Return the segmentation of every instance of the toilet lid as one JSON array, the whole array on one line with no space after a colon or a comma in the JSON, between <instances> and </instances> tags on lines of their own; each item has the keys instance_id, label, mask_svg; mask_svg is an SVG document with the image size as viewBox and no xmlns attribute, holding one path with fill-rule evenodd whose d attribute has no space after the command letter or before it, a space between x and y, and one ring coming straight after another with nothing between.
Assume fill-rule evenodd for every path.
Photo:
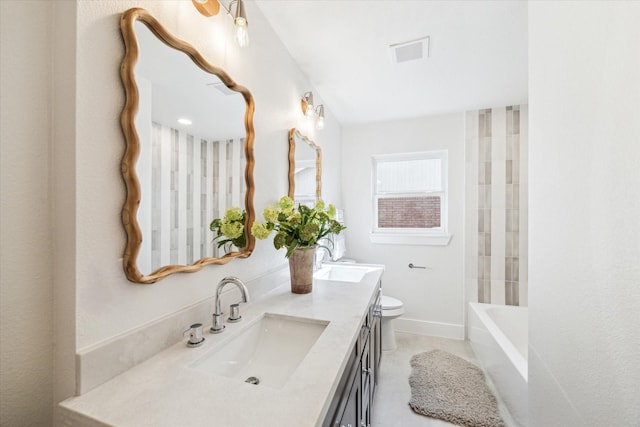
<instances>
[{"instance_id":1,"label":"toilet lid","mask_svg":"<svg viewBox=\"0 0 640 427\"><path fill-rule=\"evenodd\" d=\"M384 294L381 298L381 301L382 309L394 309L401 308L404 304L399 300L392 297L386 296Z\"/></svg>"}]
</instances>

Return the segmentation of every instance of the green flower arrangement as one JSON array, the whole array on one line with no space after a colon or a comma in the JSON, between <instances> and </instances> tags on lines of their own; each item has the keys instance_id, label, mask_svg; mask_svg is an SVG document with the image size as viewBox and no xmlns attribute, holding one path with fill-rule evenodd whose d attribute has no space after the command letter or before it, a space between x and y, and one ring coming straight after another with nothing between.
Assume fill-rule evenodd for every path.
<instances>
[{"instance_id":1,"label":"green flower arrangement","mask_svg":"<svg viewBox=\"0 0 640 427\"><path fill-rule=\"evenodd\" d=\"M298 247L307 247L317 245L319 240L331 233L338 234L347 227L335 220L336 208L330 204L325 208L325 203L319 200L313 208L300 204L295 209L295 203L289 196L283 196L276 206L269 206L265 208L263 214L265 221L261 223L254 222L251 229L252 235L261 240L268 238L272 231L276 232L273 242L276 249L287 248L287 259Z\"/></svg>"},{"instance_id":2,"label":"green flower arrangement","mask_svg":"<svg viewBox=\"0 0 640 427\"><path fill-rule=\"evenodd\" d=\"M217 218L212 221L210 225L210 230L217 234L216 235L213 240L218 240L217 243L218 248L223 246L232 244L238 248L243 248L248 244L244 230L245 227L246 213L247 212L238 207L232 207L227 209L223 218Z\"/></svg>"}]
</instances>

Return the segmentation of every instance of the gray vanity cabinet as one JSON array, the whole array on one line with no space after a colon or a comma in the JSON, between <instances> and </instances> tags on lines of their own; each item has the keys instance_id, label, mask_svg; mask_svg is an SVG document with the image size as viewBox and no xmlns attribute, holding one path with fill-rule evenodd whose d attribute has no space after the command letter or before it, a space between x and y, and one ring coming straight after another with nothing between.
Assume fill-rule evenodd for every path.
<instances>
[{"instance_id":1,"label":"gray vanity cabinet","mask_svg":"<svg viewBox=\"0 0 640 427\"><path fill-rule=\"evenodd\" d=\"M329 408L328 414L323 425L327 427L369 427L371 422L371 414L373 406L373 397L377 383L378 371L381 356L380 287L373 300L365 317L358 339L351 352L345 370Z\"/></svg>"},{"instance_id":2,"label":"gray vanity cabinet","mask_svg":"<svg viewBox=\"0 0 640 427\"><path fill-rule=\"evenodd\" d=\"M379 372L379 368L382 352L382 333L381 318L382 314L381 297L381 288L378 288L378 292L376 294L375 302L372 306L370 312L371 324L369 344L371 370L370 377L370 391L369 395L370 399L370 406L369 415L372 411L373 405L373 399L378 382Z\"/></svg>"}]
</instances>

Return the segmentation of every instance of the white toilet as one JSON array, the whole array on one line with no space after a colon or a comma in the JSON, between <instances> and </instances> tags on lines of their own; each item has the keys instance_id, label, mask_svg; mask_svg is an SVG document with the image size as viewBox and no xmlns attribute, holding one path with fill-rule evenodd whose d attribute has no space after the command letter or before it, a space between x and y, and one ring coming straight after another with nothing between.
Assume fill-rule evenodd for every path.
<instances>
[{"instance_id":1,"label":"white toilet","mask_svg":"<svg viewBox=\"0 0 640 427\"><path fill-rule=\"evenodd\" d=\"M381 299L382 313L381 319L382 335L382 351L392 351L396 349L396 342L393 324L394 319L404 314L404 309L403 302L397 299L388 296L382 295Z\"/></svg>"},{"instance_id":2,"label":"white toilet","mask_svg":"<svg viewBox=\"0 0 640 427\"><path fill-rule=\"evenodd\" d=\"M382 295L381 299L382 313L381 317L382 337L382 351L391 351L395 350L397 346L393 326L393 319L404 315L404 307L402 301L388 296ZM331 235L332 246L334 249L332 255L332 261L344 263L356 263L356 260L344 257L346 251L345 238L345 232L338 235ZM336 219L343 223L343 211L338 209Z\"/></svg>"}]
</instances>

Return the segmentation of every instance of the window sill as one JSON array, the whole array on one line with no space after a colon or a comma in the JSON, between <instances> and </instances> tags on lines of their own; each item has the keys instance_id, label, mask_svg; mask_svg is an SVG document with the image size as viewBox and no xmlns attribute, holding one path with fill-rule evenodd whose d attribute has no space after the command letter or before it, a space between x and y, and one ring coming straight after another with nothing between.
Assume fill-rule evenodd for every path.
<instances>
[{"instance_id":1,"label":"window sill","mask_svg":"<svg viewBox=\"0 0 640 427\"><path fill-rule=\"evenodd\" d=\"M408 234L397 234L375 233L371 233L369 235L371 243L378 244L394 244L411 245L434 246L447 246L450 242L453 236L452 234L443 233L441 234L426 235Z\"/></svg>"}]
</instances>

